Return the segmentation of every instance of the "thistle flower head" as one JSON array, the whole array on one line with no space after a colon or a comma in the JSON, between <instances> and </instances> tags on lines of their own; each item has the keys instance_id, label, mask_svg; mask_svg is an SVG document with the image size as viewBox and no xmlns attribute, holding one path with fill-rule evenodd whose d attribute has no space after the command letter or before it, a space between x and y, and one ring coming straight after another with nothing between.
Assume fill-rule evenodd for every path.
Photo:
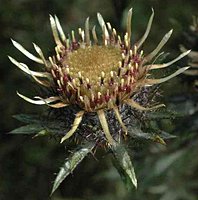
<instances>
[{"instance_id":1,"label":"thistle flower head","mask_svg":"<svg viewBox=\"0 0 198 200\"><path fill-rule=\"evenodd\" d=\"M105 22L101 14L97 14L98 21L102 32L102 36L98 36L95 25L90 32L89 18L86 19L84 28L79 28L77 32L72 31L66 38L57 16L50 16L50 21L54 39L56 44L55 50L55 54L46 59L41 49L34 43L34 47L39 56L38 57L29 52L18 43L12 40L15 47L32 60L45 66L45 71L39 72L30 70L28 66L23 63L19 63L14 59L9 57L12 63L31 76L38 83L48 88L53 88L56 92L56 96L51 96L45 99L37 96L31 99L18 93L19 96L31 103L41 105L45 104L54 108L59 108L73 105L77 105L80 109L69 132L62 138L62 142L72 136L77 129L83 117L86 112L93 112L97 113L100 122L107 140L110 145L115 145L116 143L109 130L108 123L105 116L105 111L109 110L113 110L117 119L125 133L127 133L127 129L122 120L119 110L119 106L125 104L142 111L155 109L165 105L161 104L153 107L144 107L134 100L133 96L139 92L142 88L147 87L164 82L185 71L188 67L181 68L174 73L166 77L155 79L151 77L152 70L165 68L171 65L189 53L189 51L186 51L170 62L161 64L153 64L157 56L161 49L166 43L172 34L172 30L167 33L152 52L146 56L141 48L147 38L150 31L154 15L153 9L146 30L139 42L132 44L131 39L132 35L131 28L132 8L128 12L126 23L126 32L122 38L110 24Z\"/></svg>"},{"instance_id":2,"label":"thistle flower head","mask_svg":"<svg viewBox=\"0 0 198 200\"><path fill-rule=\"evenodd\" d=\"M198 82L197 78L198 74L198 48L197 44L198 38L198 17L194 16L193 17L192 24L190 26L190 31L186 36L188 37L186 37L188 45L189 46L193 49L188 55L189 60L188 61L189 66L191 66L192 67L188 70L184 72L184 74L192 77L195 86L198 87ZM181 51L184 52L186 51L186 48L183 46L181 46Z\"/></svg>"}]
</instances>

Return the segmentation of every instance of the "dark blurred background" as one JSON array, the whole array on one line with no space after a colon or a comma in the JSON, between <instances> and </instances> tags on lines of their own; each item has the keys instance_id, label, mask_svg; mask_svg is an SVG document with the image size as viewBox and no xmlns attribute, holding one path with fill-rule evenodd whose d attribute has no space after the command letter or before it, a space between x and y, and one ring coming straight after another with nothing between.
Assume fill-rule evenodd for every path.
<instances>
[{"instance_id":1,"label":"dark blurred background","mask_svg":"<svg viewBox=\"0 0 198 200\"><path fill-rule=\"evenodd\" d=\"M41 107L32 105L22 100L16 95L16 91L29 95L37 90L30 80L8 60L7 54L26 64L34 69L39 67L14 48L9 38L12 38L20 43L26 48L33 52L32 41L40 46L47 56L53 51L54 43L49 23L49 14L57 14L66 33L83 26L85 20L89 15L91 24L96 24L96 13L100 12L104 18L121 32L124 28L124 18L128 10L133 7L134 11L132 27L133 36L136 40L143 34L153 6L156 13L150 35L144 46L146 52L151 51L159 42L166 32L173 28L174 34L163 50L171 53L170 58L180 54L179 45L184 42L192 20L192 15L198 15L198 1L194 0L112 0L96 0L92 1L84 0L42 0L0 0L0 68L1 72L0 87L0 107L1 111L0 130L0 200L41 200L50 199L49 195L55 175L65 158L67 149L56 140L47 138L33 138L22 135L10 135L6 133L21 125L11 116L21 113L41 113ZM198 200L198 181L197 177L198 167L197 147L196 138L197 129L187 129L187 123L193 120L189 116L171 122L165 120L162 125L170 133L178 135L177 138L168 143L167 147L153 144L146 144L146 149L141 144L138 149L141 155L135 162L140 187L135 191L127 192L119 176L110 163L109 156L100 156L97 160L90 156L78 167L74 173L66 179L51 199L55 200L84 199L141 199L158 200ZM193 86L186 83L185 79L178 78L163 85L163 100L170 107L178 112L194 108L195 102L190 98L184 99L197 94ZM177 104L177 98L186 100ZM184 59L182 66L186 64Z\"/></svg>"}]
</instances>

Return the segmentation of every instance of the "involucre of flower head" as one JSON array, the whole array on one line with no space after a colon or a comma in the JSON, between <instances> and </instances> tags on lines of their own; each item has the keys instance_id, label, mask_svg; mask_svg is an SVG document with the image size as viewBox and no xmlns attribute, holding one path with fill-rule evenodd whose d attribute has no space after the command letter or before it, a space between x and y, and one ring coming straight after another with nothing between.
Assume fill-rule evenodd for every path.
<instances>
[{"instance_id":1,"label":"involucre of flower head","mask_svg":"<svg viewBox=\"0 0 198 200\"><path fill-rule=\"evenodd\" d=\"M127 134L127 129L122 120L120 112L120 107L126 105L141 111L153 110L165 105L162 104L151 107L145 107L132 97L137 94L144 88L167 81L172 78L185 71L188 67L181 68L174 73L166 77L156 79L152 77L152 70L158 70L168 67L189 53L189 51L186 51L173 60L162 64L154 64L160 51L172 34L172 29L164 36L155 49L146 55L142 49L143 44L147 38L150 31L154 15L153 9L147 25L146 31L138 42L132 44L131 39L133 35L131 31L131 27L132 9L129 9L126 21L126 31L122 38L110 24L105 22L101 14L97 14L98 21L102 32L102 37L97 33L95 25L90 31L89 18L86 19L84 28L80 28L75 32L73 31L66 37L57 17L50 16L50 21L53 35L56 45L55 50L55 54L47 59L40 48L34 43L34 47L39 56L38 57L29 52L17 42L12 40L14 46L29 58L34 61L45 66L45 71L39 72L30 70L28 66L23 63L21 63L10 57L11 62L33 78L39 84L47 88L53 88L56 92L57 96L50 96L47 98L37 96L31 99L18 93L20 97L31 103L39 105L47 105L55 109L75 105L81 109L77 113L71 128L62 139L61 142L71 137L79 126L85 113L97 113L98 118L104 133L107 143L112 146L116 145L116 138L111 134L105 114L106 111L112 110L124 133Z\"/></svg>"}]
</instances>

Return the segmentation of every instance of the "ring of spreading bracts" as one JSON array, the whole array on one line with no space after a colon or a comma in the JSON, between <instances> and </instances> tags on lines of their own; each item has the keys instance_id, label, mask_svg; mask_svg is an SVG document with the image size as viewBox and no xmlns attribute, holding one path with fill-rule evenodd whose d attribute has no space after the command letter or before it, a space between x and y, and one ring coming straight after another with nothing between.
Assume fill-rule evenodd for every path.
<instances>
[{"instance_id":1,"label":"ring of spreading bracts","mask_svg":"<svg viewBox=\"0 0 198 200\"><path fill-rule=\"evenodd\" d=\"M114 89L114 94L108 93L103 94L99 92L91 99L80 95L80 93L75 93L77 94L75 102L71 102L69 98L66 98L60 95L58 96L52 96L45 99L37 96L31 99L17 92L20 97L29 102L34 104L41 105L45 104L54 108L61 108L70 105L74 103L80 106L82 110L77 113L70 131L66 133L61 142L71 137L77 129L82 119L85 112L97 112L98 116L100 122L107 140L110 145L116 145L116 142L110 133L104 111L108 109L113 109L118 120L124 132L127 133L127 129L122 121L118 108L119 104L127 104L136 109L144 111L151 110L164 106L163 104L152 107L146 108L140 105L130 97L140 88L147 86L147 87L164 82L174 77L188 69L190 67L185 67L181 68L169 76L158 79L152 79L148 77L151 70L165 68L171 65L188 54L191 51L186 51L170 62L162 64L146 64L153 60L171 36L173 30L171 30L165 35L157 46L152 52L145 56L140 48L145 41L150 31L154 15L154 11L152 11L146 30L142 38L135 44L131 46L131 30L132 8L128 11L126 32L123 39L119 36L114 28L112 28L110 23L105 23L100 13L98 13L97 17L102 30L102 45L107 46L119 46L122 51L122 59L118 64L118 71L122 69L126 74L127 70L133 72L136 70L136 75L132 74L127 80L120 78L118 84L117 82L117 89ZM59 21L56 16L52 17L50 14L50 21L53 34L56 45L55 49L56 55L47 59L44 56L43 52L37 45L33 43L35 49L39 56L39 57L34 56L18 43L16 41L12 40L14 46L29 58L37 63L42 64L46 67L46 72L39 72L30 70L28 66L23 63L20 63L11 57L9 57L12 63L28 74L38 83L46 87L62 87L65 83L61 78L57 79L54 69L59 70L61 75L61 70L57 63L60 61L66 50L74 51L79 48L84 48L92 46L91 36L89 28L89 19L88 17L85 23L85 30L79 29L79 35L81 40L77 42L73 30L70 39L66 38ZM98 46L99 42L96 32L95 25L92 30L93 43ZM77 90L80 88L72 79L67 82L67 86ZM95 98L99 99L103 98L103 100L91 106L90 102ZM119 76L119 71L106 77L107 78L114 80L115 76ZM107 75L101 73L101 80ZM134 62L134 58L138 58L138 62ZM83 78L79 72L79 79ZM115 102L119 97L119 103ZM53 82L55 78L57 82ZM69 68L67 72L69 75ZM121 91L118 88L121 88Z\"/></svg>"}]
</instances>

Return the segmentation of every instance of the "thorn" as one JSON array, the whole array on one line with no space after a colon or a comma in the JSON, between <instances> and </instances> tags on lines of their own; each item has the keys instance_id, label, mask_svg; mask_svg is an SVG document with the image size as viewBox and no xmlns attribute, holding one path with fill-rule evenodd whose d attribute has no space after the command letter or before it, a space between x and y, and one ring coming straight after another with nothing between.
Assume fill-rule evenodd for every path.
<instances>
[{"instance_id":1,"label":"thorn","mask_svg":"<svg viewBox=\"0 0 198 200\"><path fill-rule=\"evenodd\" d=\"M78 72L78 75L81 80L82 76L81 72Z\"/></svg>"},{"instance_id":2,"label":"thorn","mask_svg":"<svg viewBox=\"0 0 198 200\"><path fill-rule=\"evenodd\" d=\"M113 30L113 35L116 36L117 34L116 30L115 29L114 27Z\"/></svg>"},{"instance_id":3,"label":"thorn","mask_svg":"<svg viewBox=\"0 0 198 200\"><path fill-rule=\"evenodd\" d=\"M102 92L98 92L97 96L98 94L98 99L100 99L102 94L100 93Z\"/></svg>"},{"instance_id":4,"label":"thorn","mask_svg":"<svg viewBox=\"0 0 198 200\"><path fill-rule=\"evenodd\" d=\"M55 73L53 69L51 69L51 73L54 79L55 78L56 80L56 76Z\"/></svg>"},{"instance_id":5,"label":"thorn","mask_svg":"<svg viewBox=\"0 0 198 200\"><path fill-rule=\"evenodd\" d=\"M75 35L75 33L72 29L71 35L72 33L72 42L76 42Z\"/></svg>"},{"instance_id":6,"label":"thorn","mask_svg":"<svg viewBox=\"0 0 198 200\"><path fill-rule=\"evenodd\" d=\"M133 54L133 51L131 49L129 52L130 56L134 55Z\"/></svg>"},{"instance_id":7,"label":"thorn","mask_svg":"<svg viewBox=\"0 0 198 200\"><path fill-rule=\"evenodd\" d=\"M108 22L107 21L107 26L110 31L112 31L112 28L110 23Z\"/></svg>"},{"instance_id":8,"label":"thorn","mask_svg":"<svg viewBox=\"0 0 198 200\"><path fill-rule=\"evenodd\" d=\"M69 67L65 67L67 68L65 69L67 74L71 73L70 72Z\"/></svg>"},{"instance_id":9,"label":"thorn","mask_svg":"<svg viewBox=\"0 0 198 200\"><path fill-rule=\"evenodd\" d=\"M115 77L114 76L114 74L112 70L110 73L111 78Z\"/></svg>"},{"instance_id":10,"label":"thorn","mask_svg":"<svg viewBox=\"0 0 198 200\"><path fill-rule=\"evenodd\" d=\"M120 35L118 35L118 42L121 44L122 43Z\"/></svg>"},{"instance_id":11,"label":"thorn","mask_svg":"<svg viewBox=\"0 0 198 200\"><path fill-rule=\"evenodd\" d=\"M122 66L122 62L120 60L118 63L118 67L121 68Z\"/></svg>"},{"instance_id":12,"label":"thorn","mask_svg":"<svg viewBox=\"0 0 198 200\"><path fill-rule=\"evenodd\" d=\"M134 55L138 54L137 53L137 46L135 44L134 49Z\"/></svg>"},{"instance_id":13,"label":"thorn","mask_svg":"<svg viewBox=\"0 0 198 200\"><path fill-rule=\"evenodd\" d=\"M80 99L83 103L84 101L84 100L82 96L79 96Z\"/></svg>"},{"instance_id":14,"label":"thorn","mask_svg":"<svg viewBox=\"0 0 198 200\"><path fill-rule=\"evenodd\" d=\"M57 80L57 83L60 88L62 88L62 86L60 80Z\"/></svg>"},{"instance_id":15,"label":"thorn","mask_svg":"<svg viewBox=\"0 0 198 200\"><path fill-rule=\"evenodd\" d=\"M86 78L86 81L89 85L90 82L89 78Z\"/></svg>"},{"instance_id":16,"label":"thorn","mask_svg":"<svg viewBox=\"0 0 198 200\"><path fill-rule=\"evenodd\" d=\"M50 57L48 58L51 64L54 65L52 58L53 57Z\"/></svg>"},{"instance_id":17,"label":"thorn","mask_svg":"<svg viewBox=\"0 0 198 200\"><path fill-rule=\"evenodd\" d=\"M124 79L122 77L121 82L121 87L125 86L124 85Z\"/></svg>"}]
</instances>

